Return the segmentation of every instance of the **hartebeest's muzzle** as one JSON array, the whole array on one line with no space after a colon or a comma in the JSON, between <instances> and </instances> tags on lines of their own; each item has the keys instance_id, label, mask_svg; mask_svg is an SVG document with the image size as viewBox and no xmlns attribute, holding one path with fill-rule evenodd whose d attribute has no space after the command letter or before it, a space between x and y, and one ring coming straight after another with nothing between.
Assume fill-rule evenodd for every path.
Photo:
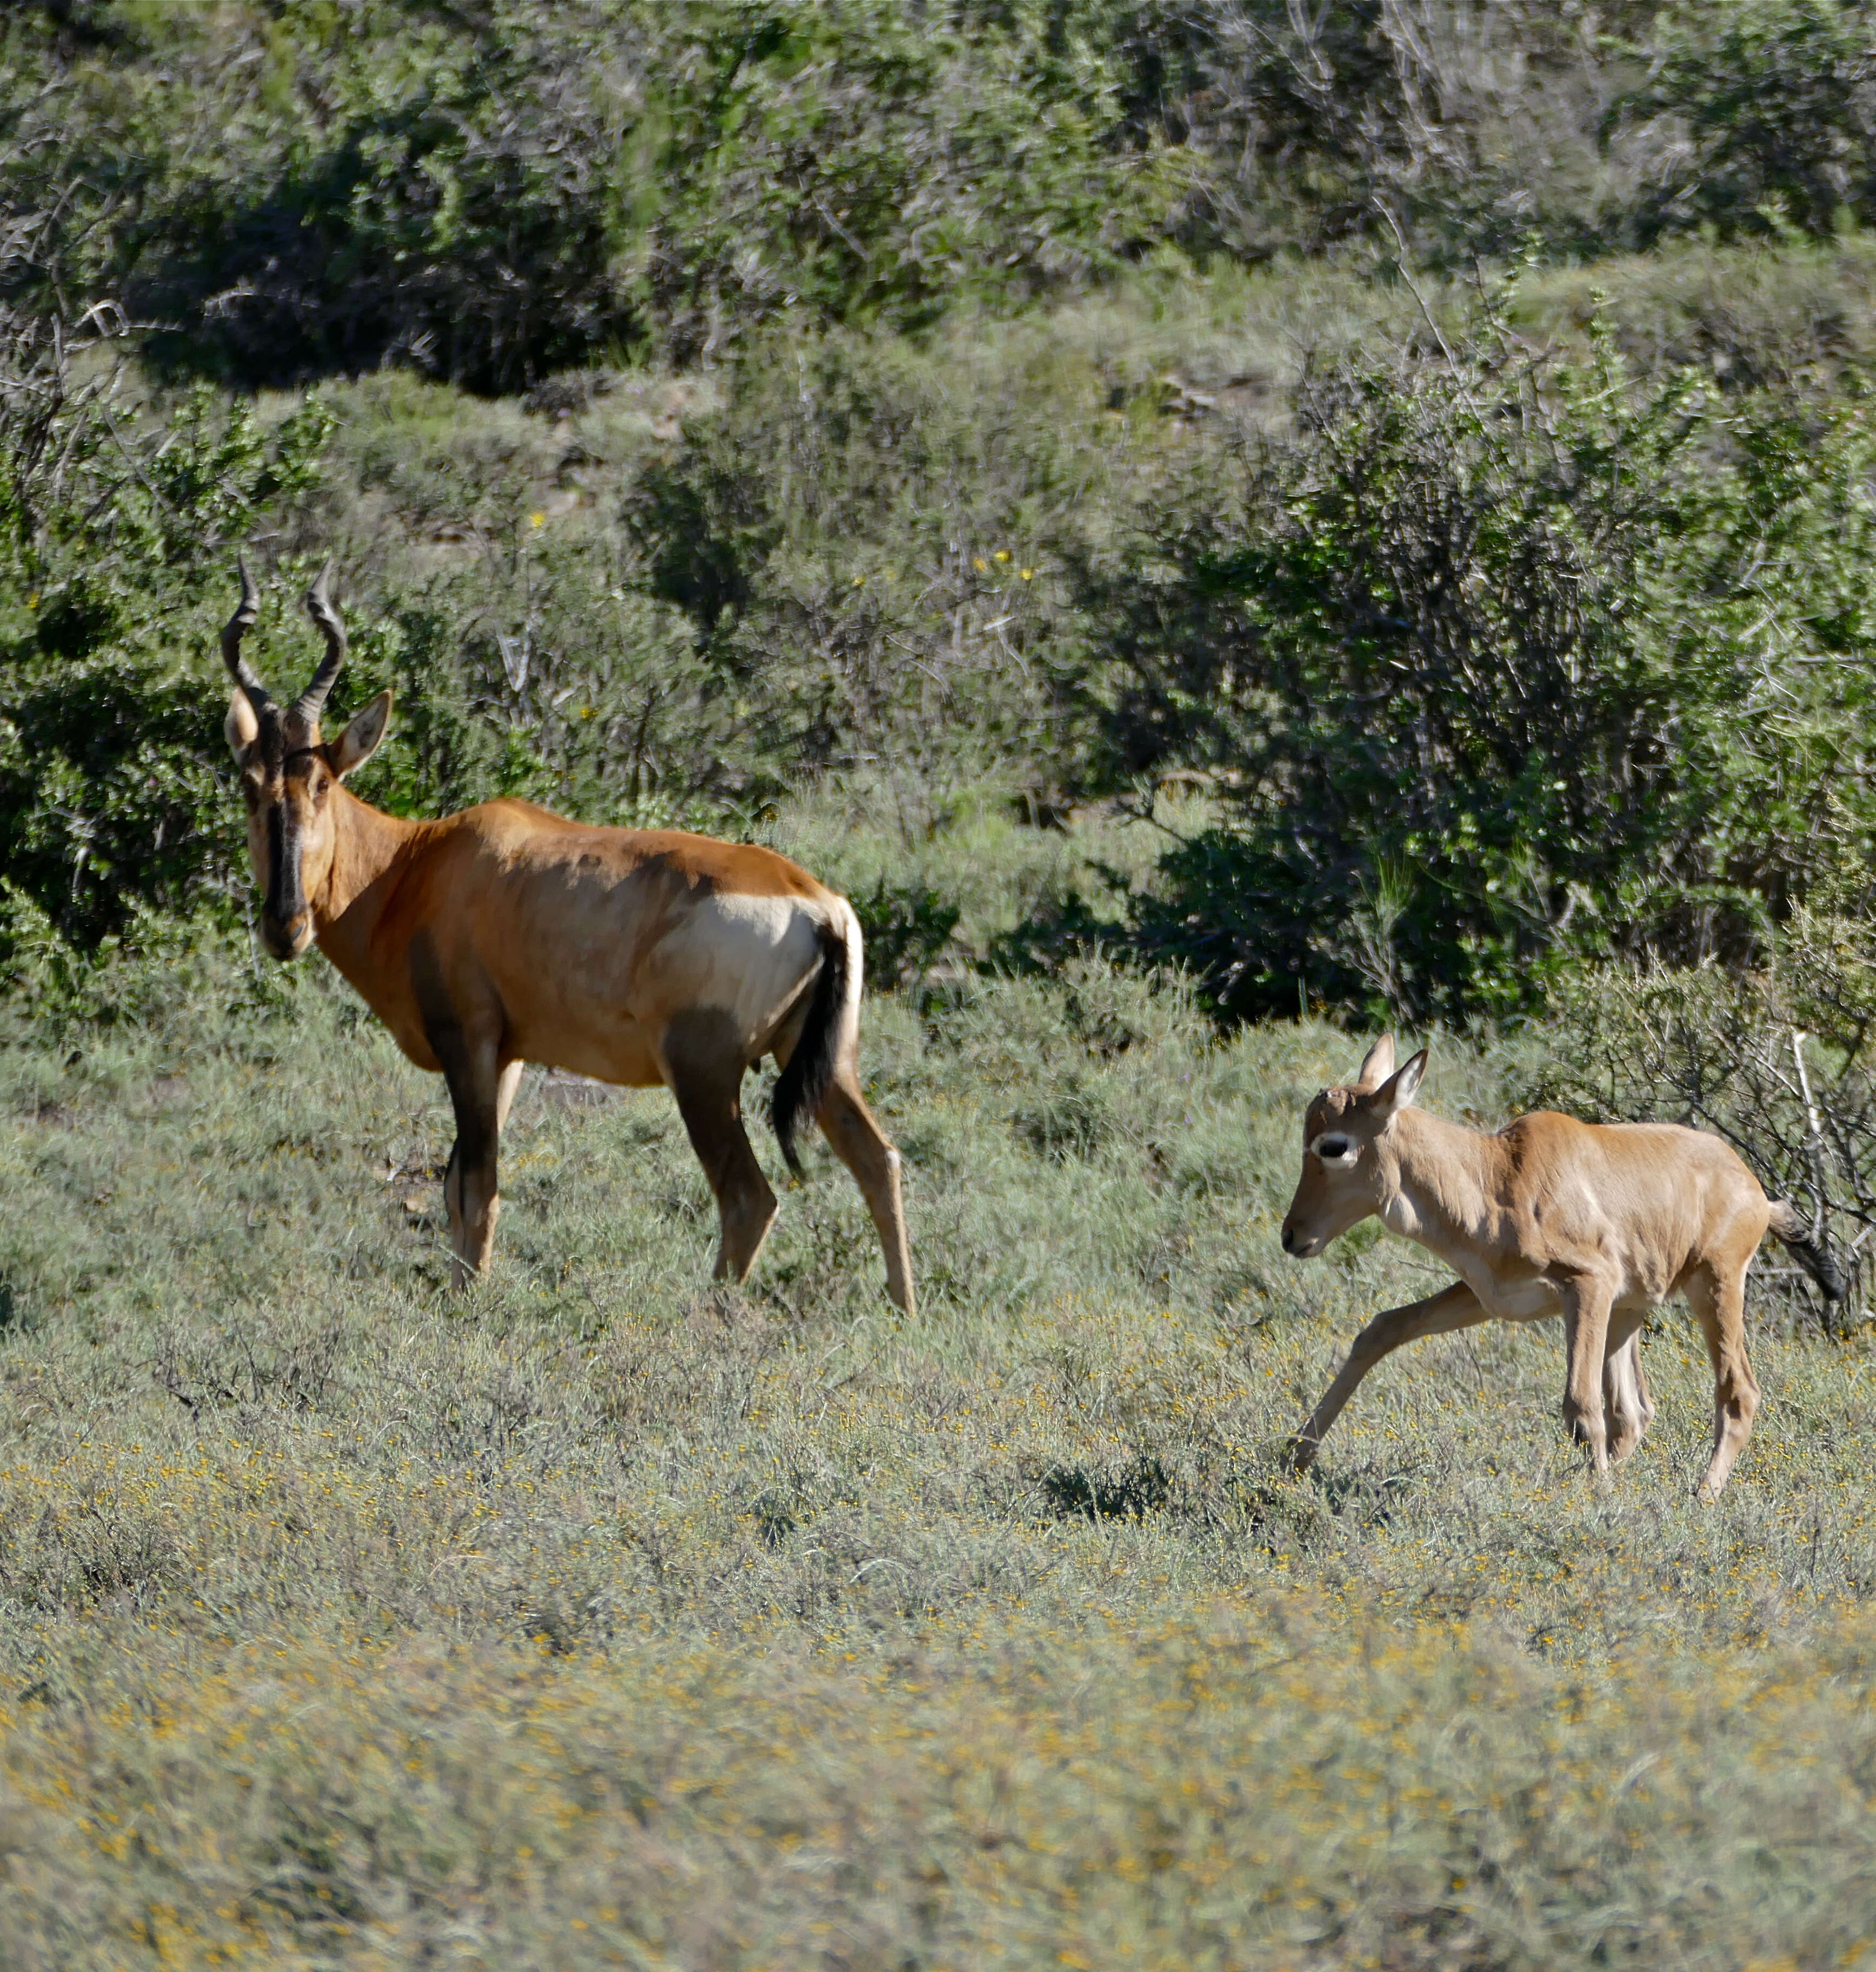
<instances>
[{"instance_id":1,"label":"hartebeest's muzzle","mask_svg":"<svg viewBox=\"0 0 1876 1972\"><path fill-rule=\"evenodd\" d=\"M293 960L305 951L312 940L312 930L309 913L302 912L297 917L283 923L263 909L260 921L261 940L270 955L281 961Z\"/></svg>"},{"instance_id":2,"label":"hartebeest's muzzle","mask_svg":"<svg viewBox=\"0 0 1876 1972\"><path fill-rule=\"evenodd\" d=\"M299 955L311 941L313 928L303 889L298 820L290 806L283 802L270 810L267 818L269 861L266 896L260 916L260 936L270 955L284 962Z\"/></svg>"}]
</instances>

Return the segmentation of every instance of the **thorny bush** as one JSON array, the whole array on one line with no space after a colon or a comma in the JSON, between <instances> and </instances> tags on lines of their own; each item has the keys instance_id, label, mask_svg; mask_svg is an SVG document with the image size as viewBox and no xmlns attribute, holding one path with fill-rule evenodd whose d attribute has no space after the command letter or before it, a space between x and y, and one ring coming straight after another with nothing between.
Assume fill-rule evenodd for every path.
<instances>
[{"instance_id":1,"label":"thorny bush","mask_svg":"<svg viewBox=\"0 0 1876 1972\"><path fill-rule=\"evenodd\" d=\"M1387 365L1348 364L1306 379L1295 437L1252 434L1204 462L1180 495L1150 506L1131 542L1083 569L1079 590L1118 772L1155 772L1174 760L1215 771L1224 818L1168 854L1159 892L1136 903L1136 932L1150 950L1195 968L1221 1011L1239 1018L1322 1003L1461 1019L1528 1007L1559 969L1595 951L1740 962L1876 821L1876 790L1857 736L1870 713L1876 647L1876 517L1867 490L1872 445L1861 408L1724 397L1695 373L1640 380L1600 331L1582 363L1526 351L1487 310L1457 346Z\"/></svg>"}]
</instances>

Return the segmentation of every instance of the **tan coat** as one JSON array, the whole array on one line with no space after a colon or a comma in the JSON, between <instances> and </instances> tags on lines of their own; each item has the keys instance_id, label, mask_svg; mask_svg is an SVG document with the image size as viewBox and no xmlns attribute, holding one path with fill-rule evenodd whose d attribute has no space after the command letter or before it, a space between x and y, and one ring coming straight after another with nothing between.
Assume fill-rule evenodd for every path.
<instances>
[{"instance_id":1,"label":"tan coat","mask_svg":"<svg viewBox=\"0 0 1876 1972\"><path fill-rule=\"evenodd\" d=\"M1370 1215L1444 1260L1459 1278L1438 1295L1380 1315L1355 1339L1347 1363L1292 1444L1292 1463L1303 1468L1363 1376L1383 1357L1409 1341L1495 1318L1520 1321L1562 1316L1567 1345L1564 1418L1600 1471L1634 1449L1654 1413L1639 1361L1638 1334L1649 1310L1678 1293L1685 1296L1705 1336L1716 1378L1715 1436L1702 1491L1717 1496L1748 1438L1760 1398L1743 1340L1744 1280L1768 1229L1786 1241L1832 1295L1841 1291L1829 1261L1811 1245L1791 1206L1769 1200L1741 1159L1717 1137L1670 1125L1591 1125L1549 1112L1526 1115L1492 1135L1451 1123L1412 1107L1427 1058L1423 1050L1397 1072L1390 1038L1371 1050L1354 1083L1322 1092L1306 1112L1303 1171L1282 1231L1285 1251L1306 1259Z\"/></svg>"}]
</instances>

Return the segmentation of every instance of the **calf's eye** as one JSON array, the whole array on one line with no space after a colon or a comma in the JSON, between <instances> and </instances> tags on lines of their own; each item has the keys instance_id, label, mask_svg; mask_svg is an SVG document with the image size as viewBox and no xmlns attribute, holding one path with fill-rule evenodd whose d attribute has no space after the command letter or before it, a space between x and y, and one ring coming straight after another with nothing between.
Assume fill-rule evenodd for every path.
<instances>
[{"instance_id":1,"label":"calf's eye","mask_svg":"<svg viewBox=\"0 0 1876 1972\"><path fill-rule=\"evenodd\" d=\"M1329 1135L1320 1139L1316 1147L1319 1156L1326 1161L1337 1161L1348 1156L1351 1148L1349 1139L1342 1135Z\"/></svg>"}]
</instances>

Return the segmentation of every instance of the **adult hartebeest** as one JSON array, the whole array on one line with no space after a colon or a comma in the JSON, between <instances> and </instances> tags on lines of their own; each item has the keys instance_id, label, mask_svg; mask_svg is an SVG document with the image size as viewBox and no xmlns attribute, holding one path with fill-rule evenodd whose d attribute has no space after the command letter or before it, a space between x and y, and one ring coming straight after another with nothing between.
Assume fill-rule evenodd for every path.
<instances>
[{"instance_id":1,"label":"adult hartebeest","mask_svg":"<svg viewBox=\"0 0 1876 1972\"><path fill-rule=\"evenodd\" d=\"M328 595L329 563L305 598L326 648L309 686L291 705L277 704L240 651L260 599L243 561L241 602L222 635L222 654L235 684L225 730L241 774L252 865L265 893L260 934L274 957L290 960L315 939L418 1066L445 1075L457 1130L444 1184L458 1287L486 1266L498 1216L497 1144L525 1063L534 1062L631 1086L668 1086L719 1206L718 1278L747 1277L777 1208L743 1126L740 1089L747 1069L766 1053L780 1064L771 1116L785 1158L799 1173L793 1135L802 1113L814 1115L862 1190L884 1249L889 1294L908 1314L913 1308L898 1157L862 1099L856 1063L863 949L849 903L777 853L683 833L581 825L521 801L502 798L432 822L395 818L356 798L343 784L383 740L393 695L381 692L331 741L321 739L320 714L348 650L345 626Z\"/></svg>"},{"instance_id":2,"label":"adult hartebeest","mask_svg":"<svg viewBox=\"0 0 1876 1972\"><path fill-rule=\"evenodd\" d=\"M1528 1114L1492 1135L1442 1120L1412 1106L1428 1058L1423 1049L1396 1072L1393 1039L1384 1037L1366 1056L1355 1082L1319 1093L1306 1113L1302 1174L1281 1231L1285 1252L1309 1259L1370 1215L1440 1256L1461 1276L1438 1294L1380 1314L1355 1337L1345 1364L1289 1446L1292 1466L1302 1471L1366 1373L1393 1350L1424 1336L1451 1332L1493 1318L1521 1321L1563 1315L1567 1361L1564 1416L1600 1472L1634 1450L1655 1412L1639 1363L1639 1330L1649 1308L1682 1292L1701 1325L1716 1376L1715 1435L1701 1492L1717 1497L1748 1438L1759 1399L1742 1332L1745 1273L1768 1229L1783 1240L1832 1301L1843 1293L1837 1270L1787 1203L1769 1200L1740 1157L1715 1136L1669 1124L1590 1124L1551 1112Z\"/></svg>"}]
</instances>

